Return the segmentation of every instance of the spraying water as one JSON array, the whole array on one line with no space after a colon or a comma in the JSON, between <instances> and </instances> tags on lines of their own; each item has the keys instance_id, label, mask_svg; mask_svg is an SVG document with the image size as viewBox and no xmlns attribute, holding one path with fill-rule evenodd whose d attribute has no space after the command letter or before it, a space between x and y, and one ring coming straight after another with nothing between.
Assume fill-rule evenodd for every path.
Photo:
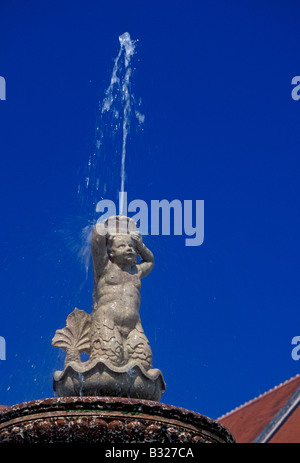
<instances>
[{"instance_id":1,"label":"spraying water","mask_svg":"<svg viewBox=\"0 0 300 463\"><path fill-rule=\"evenodd\" d=\"M85 207L93 207L93 215L97 202L104 198L113 199L117 189L115 187L115 172L120 169L120 199L119 210L122 215L124 211L124 198L126 174L125 168L127 140L132 122L132 114L139 127L143 123L145 118L139 108L141 102L137 103L132 91L132 58L135 54L136 41L131 40L130 34L126 32L119 37L120 49L115 59L109 85L105 92L103 101L99 103L99 110L96 127L93 153L89 157L83 185L79 185L78 194ZM82 234L84 241L80 250L80 257L88 271L90 256L90 241L93 225L89 224L84 227ZM89 220L93 222L91 216Z\"/></svg>"},{"instance_id":2,"label":"spraying water","mask_svg":"<svg viewBox=\"0 0 300 463\"><path fill-rule=\"evenodd\" d=\"M126 32L119 37L120 45L120 49L117 57L115 61L110 84L106 92L106 96L103 102L102 109L102 113L106 111L110 111L116 98L116 92L120 94L123 108L122 141L121 168L121 185L120 189L121 195L120 213L123 214L124 200L125 172L126 146L127 137L130 129L131 106L130 79L132 72L131 65L130 67L131 58L134 54L135 50L135 43L131 39L129 33ZM122 56L124 56L124 63L125 69L123 79L118 76L123 66L120 62ZM115 117L119 117L118 111L114 111Z\"/></svg>"}]
</instances>

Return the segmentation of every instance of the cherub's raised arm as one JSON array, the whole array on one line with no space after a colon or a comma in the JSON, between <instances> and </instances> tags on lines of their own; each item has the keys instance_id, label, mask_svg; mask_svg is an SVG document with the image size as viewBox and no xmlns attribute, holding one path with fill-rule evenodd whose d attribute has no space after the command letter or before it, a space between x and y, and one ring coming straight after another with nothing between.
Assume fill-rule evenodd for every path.
<instances>
[{"instance_id":1,"label":"cherub's raised arm","mask_svg":"<svg viewBox=\"0 0 300 463\"><path fill-rule=\"evenodd\" d=\"M98 281L106 265L108 260L107 247L107 243L106 238L107 236L104 224L98 222L93 229L91 241L91 249L93 264L93 270L94 280L96 279Z\"/></svg>"},{"instance_id":2,"label":"cherub's raised arm","mask_svg":"<svg viewBox=\"0 0 300 463\"><path fill-rule=\"evenodd\" d=\"M141 237L140 233L138 233L132 232L132 237L136 243L137 249L138 252L142 260L137 266L140 278L143 278L148 275L153 268L154 266L154 256L152 252L148 249L142 241L142 237Z\"/></svg>"}]
</instances>

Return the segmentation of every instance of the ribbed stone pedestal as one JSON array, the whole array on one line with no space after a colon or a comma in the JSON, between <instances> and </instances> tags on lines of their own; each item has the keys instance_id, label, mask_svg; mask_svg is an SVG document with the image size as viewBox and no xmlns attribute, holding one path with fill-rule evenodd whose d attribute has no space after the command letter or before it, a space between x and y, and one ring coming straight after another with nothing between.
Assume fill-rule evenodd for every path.
<instances>
[{"instance_id":1,"label":"ribbed stone pedestal","mask_svg":"<svg viewBox=\"0 0 300 463\"><path fill-rule=\"evenodd\" d=\"M6 408L0 412L0 443L7 442L18 443L120 443L234 443L234 438L228 430L217 422L200 414L181 408L157 402L135 399L107 397L66 397L62 398L52 398L27 402Z\"/></svg>"}]
</instances>

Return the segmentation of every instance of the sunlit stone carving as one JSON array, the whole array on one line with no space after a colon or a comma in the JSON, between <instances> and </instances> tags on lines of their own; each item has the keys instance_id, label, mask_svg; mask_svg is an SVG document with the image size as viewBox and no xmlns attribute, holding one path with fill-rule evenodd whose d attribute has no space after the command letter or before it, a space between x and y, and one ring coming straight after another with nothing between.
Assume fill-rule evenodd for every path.
<instances>
[{"instance_id":1,"label":"sunlit stone carving","mask_svg":"<svg viewBox=\"0 0 300 463\"><path fill-rule=\"evenodd\" d=\"M154 266L154 258L152 253L145 245L134 221L124 216L113 216L94 227L91 243L94 288L93 297L93 309L91 314L76 308L67 318L66 327L57 331L51 344L66 351L66 356L64 370L55 372L53 380L53 387L58 396L109 396L138 398L159 401L165 389L165 383L161 371L152 367L152 351L142 326L139 312L141 279L148 275ZM80 357L82 351L89 355L89 359L83 363Z\"/></svg>"}]
</instances>

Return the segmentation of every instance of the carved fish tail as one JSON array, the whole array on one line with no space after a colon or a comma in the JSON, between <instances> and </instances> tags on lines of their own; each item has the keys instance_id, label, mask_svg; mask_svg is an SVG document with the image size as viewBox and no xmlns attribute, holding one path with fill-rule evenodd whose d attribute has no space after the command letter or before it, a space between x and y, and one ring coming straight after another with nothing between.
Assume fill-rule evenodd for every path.
<instances>
[{"instance_id":1,"label":"carved fish tail","mask_svg":"<svg viewBox=\"0 0 300 463\"><path fill-rule=\"evenodd\" d=\"M131 360L134 360L141 364L146 370L152 369L152 351L148 340L144 333L136 329L129 334L129 335L126 341L124 350L124 354L126 363Z\"/></svg>"},{"instance_id":2,"label":"carved fish tail","mask_svg":"<svg viewBox=\"0 0 300 463\"><path fill-rule=\"evenodd\" d=\"M112 326L108 326L100 322L94 321L93 326L91 330L91 353L90 360L99 359L108 360L112 364L116 366L120 366L124 363L123 359L124 359L122 342L121 337L116 327Z\"/></svg>"}]
</instances>

